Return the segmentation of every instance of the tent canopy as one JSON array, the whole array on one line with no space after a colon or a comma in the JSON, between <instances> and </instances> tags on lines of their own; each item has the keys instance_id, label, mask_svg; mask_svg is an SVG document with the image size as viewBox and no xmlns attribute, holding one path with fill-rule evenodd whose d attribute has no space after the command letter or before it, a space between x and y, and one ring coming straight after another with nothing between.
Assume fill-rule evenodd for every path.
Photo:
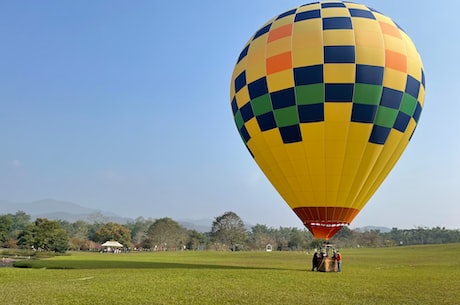
<instances>
[{"instance_id":1,"label":"tent canopy","mask_svg":"<svg viewBox=\"0 0 460 305\"><path fill-rule=\"evenodd\" d=\"M100 246L107 247L123 247L123 245L116 241L112 241L114 240L110 241L107 241Z\"/></svg>"}]
</instances>

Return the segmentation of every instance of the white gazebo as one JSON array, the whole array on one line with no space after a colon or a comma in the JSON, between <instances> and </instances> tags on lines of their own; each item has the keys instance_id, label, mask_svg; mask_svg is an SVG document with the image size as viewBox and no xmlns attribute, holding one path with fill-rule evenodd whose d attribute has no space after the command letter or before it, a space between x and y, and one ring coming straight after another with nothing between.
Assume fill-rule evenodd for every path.
<instances>
[{"instance_id":1,"label":"white gazebo","mask_svg":"<svg viewBox=\"0 0 460 305\"><path fill-rule=\"evenodd\" d=\"M123 245L117 241L111 240L112 241L107 241L100 246L105 247L106 250L104 251L108 252L112 252L116 253L120 251L118 250L123 247Z\"/></svg>"}]
</instances>

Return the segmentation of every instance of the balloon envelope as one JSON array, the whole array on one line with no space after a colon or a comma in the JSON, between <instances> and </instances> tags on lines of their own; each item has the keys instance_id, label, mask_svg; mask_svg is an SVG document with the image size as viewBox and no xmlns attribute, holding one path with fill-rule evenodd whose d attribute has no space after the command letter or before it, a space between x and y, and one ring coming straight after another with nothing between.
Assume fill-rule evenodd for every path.
<instances>
[{"instance_id":1,"label":"balloon envelope","mask_svg":"<svg viewBox=\"0 0 460 305\"><path fill-rule=\"evenodd\" d=\"M354 219L389 173L407 145L418 123L424 102L425 80L421 59L411 39L396 23L386 16L361 4L337 2L325 2L304 5L285 12L270 20L253 35L240 54L233 72L230 91L231 106L237 128L248 150L271 183L315 237L328 239Z\"/></svg>"}]
</instances>

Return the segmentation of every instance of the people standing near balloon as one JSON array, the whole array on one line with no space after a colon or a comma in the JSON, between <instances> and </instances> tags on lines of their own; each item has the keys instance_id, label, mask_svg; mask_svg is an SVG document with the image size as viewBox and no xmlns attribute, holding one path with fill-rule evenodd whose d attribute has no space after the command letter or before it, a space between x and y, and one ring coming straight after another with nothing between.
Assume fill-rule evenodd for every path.
<instances>
[{"instance_id":1,"label":"people standing near balloon","mask_svg":"<svg viewBox=\"0 0 460 305\"><path fill-rule=\"evenodd\" d=\"M318 263L320 258L317 249L315 249L315 251L313 255L312 262L312 271L315 271L315 268L317 272L318 270Z\"/></svg>"},{"instance_id":2,"label":"people standing near balloon","mask_svg":"<svg viewBox=\"0 0 460 305\"><path fill-rule=\"evenodd\" d=\"M336 255L337 268L337 272L341 272L341 269L342 257L341 253L337 250Z\"/></svg>"}]
</instances>

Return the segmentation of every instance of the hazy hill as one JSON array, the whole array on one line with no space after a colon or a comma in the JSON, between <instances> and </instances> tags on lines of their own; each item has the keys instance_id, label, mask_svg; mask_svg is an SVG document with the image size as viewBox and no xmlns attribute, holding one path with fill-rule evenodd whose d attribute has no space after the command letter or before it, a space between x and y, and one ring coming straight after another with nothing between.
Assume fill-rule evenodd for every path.
<instances>
[{"instance_id":1,"label":"hazy hill","mask_svg":"<svg viewBox=\"0 0 460 305\"><path fill-rule=\"evenodd\" d=\"M19 211L22 211L30 215L33 220L37 218L46 218L52 220L63 220L71 222L75 222L79 220L85 221L90 223L99 222L114 222L124 224L135 220L130 218L120 216L110 212L83 207L75 203L52 199L43 199L38 201L23 203L0 200L0 215L5 214L14 214ZM176 220L184 227L190 230L195 230L199 232L210 232L213 220L207 219L194 220L189 219Z\"/></svg>"},{"instance_id":2,"label":"hazy hill","mask_svg":"<svg viewBox=\"0 0 460 305\"><path fill-rule=\"evenodd\" d=\"M38 201L23 203L13 202L4 200L0 200L0 214L13 214L19 211L23 211L31 216L32 219L41 218L45 218L55 220L65 220L70 222L74 222L78 220L86 221L92 223L97 221L100 222L109 222L109 221L121 223L126 223L131 219L124 217L122 217L112 213L90 208L83 207L75 203L51 199L38 200Z\"/></svg>"}]
</instances>

